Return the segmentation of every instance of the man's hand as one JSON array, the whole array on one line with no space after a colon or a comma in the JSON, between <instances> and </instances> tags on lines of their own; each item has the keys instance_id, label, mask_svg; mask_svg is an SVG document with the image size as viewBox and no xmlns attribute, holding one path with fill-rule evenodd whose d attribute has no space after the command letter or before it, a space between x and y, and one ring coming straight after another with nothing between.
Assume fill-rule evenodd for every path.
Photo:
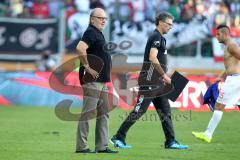
<instances>
[{"instance_id":1,"label":"man's hand","mask_svg":"<svg viewBox=\"0 0 240 160\"><path fill-rule=\"evenodd\" d=\"M165 73L163 76L163 81L168 84L171 84L171 78Z\"/></svg>"},{"instance_id":2,"label":"man's hand","mask_svg":"<svg viewBox=\"0 0 240 160\"><path fill-rule=\"evenodd\" d=\"M226 71L225 70L220 73L222 74L219 74L215 80L215 82L219 82L223 80L224 80L224 78L226 75Z\"/></svg>"},{"instance_id":3,"label":"man's hand","mask_svg":"<svg viewBox=\"0 0 240 160\"><path fill-rule=\"evenodd\" d=\"M98 72L93 69L89 66L87 66L86 68L85 66L85 71L89 73L94 79L97 79L99 76Z\"/></svg>"},{"instance_id":4,"label":"man's hand","mask_svg":"<svg viewBox=\"0 0 240 160\"><path fill-rule=\"evenodd\" d=\"M215 82L218 82L222 81L222 77L217 77L215 80Z\"/></svg>"}]
</instances>

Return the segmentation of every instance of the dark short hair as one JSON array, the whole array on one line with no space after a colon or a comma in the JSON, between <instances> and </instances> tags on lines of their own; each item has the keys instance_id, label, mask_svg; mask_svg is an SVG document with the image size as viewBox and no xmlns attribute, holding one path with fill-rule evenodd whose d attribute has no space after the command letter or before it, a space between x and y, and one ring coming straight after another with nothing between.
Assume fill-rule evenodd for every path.
<instances>
[{"instance_id":1,"label":"dark short hair","mask_svg":"<svg viewBox=\"0 0 240 160\"><path fill-rule=\"evenodd\" d=\"M159 12L155 18L155 25L157 26L159 23L159 21L163 21L163 23L166 19L170 19L174 20L174 18L170 13L166 12L160 12L160 14Z\"/></svg>"},{"instance_id":2,"label":"dark short hair","mask_svg":"<svg viewBox=\"0 0 240 160\"><path fill-rule=\"evenodd\" d=\"M221 25L218 25L216 29L219 30L223 28L226 28L230 33L230 28L228 26L224 24L219 24Z\"/></svg>"}]
</instances>

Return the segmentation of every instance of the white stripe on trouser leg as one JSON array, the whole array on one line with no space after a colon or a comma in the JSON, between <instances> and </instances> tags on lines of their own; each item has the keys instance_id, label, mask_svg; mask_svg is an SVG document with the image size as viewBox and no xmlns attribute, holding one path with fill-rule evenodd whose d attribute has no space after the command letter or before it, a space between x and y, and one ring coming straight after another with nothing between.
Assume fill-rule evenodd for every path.
<instances>
[{"instance_id":1,"label":"white stripe on trouser leg","mask_svg":"<svg viewBox=\"0 0 240 160\"><path fill-rule=\"evenodd\" d=\"M147 81L150 81L152 77L154 68L153 64L151 63L149 70L147 72Z\"/></svg>"},{"instance_id":2,"label":"white stripe on trouser leg","mask_svg":"<svg viewBox=\"0 0 240 160\"><path fill-rule=\"evenodd\" d=\"M139 111L142 101L143 103L144 95L140 95L139 98L138 102L139 101L138 103L137 103L135 108L134 111L137 112Z\"/></svg>"}]
</instances>

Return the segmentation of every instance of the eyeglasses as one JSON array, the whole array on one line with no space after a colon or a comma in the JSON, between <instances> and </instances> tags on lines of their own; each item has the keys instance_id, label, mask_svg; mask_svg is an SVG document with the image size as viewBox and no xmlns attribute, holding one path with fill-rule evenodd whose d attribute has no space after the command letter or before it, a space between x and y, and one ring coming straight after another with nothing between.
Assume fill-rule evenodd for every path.
<instances>
[{"instance_id":1,"label":"eyeglasses","mask_svg":"<svg viewBox=\"0 0 240 160\"><path fill-rule=\"evenodd\" d=\"M174 25L171 23L166 22L162 21L164 23L171 27Z\"/></svg>"},{"instance_id":2,"label":"eyeglasses","mask_svg":"<svg viewBox=\"0 0 240 160\"><path fill-rule=\"evenodd\" d=\"M94 17L102 21L104 20L107 21L109 19L106 17L100 17L96 16L92 16L90 17Z\"/></svg>"}]
</instances>

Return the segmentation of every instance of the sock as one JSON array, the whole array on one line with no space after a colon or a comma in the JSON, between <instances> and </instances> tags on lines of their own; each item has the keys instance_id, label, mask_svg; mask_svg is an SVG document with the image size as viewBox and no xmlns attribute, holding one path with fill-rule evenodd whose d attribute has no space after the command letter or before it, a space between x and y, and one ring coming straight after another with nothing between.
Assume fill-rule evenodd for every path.
<instances>
[{"instance_id":1,"label":"sock","mask_svg":"<svg viewBox=\"0 0 240 160\"><path fill-rule=\"evenodd\" d=\"M205 135L210 138L212 138L213 132L214 134L214 131L221 120L223 112L219 110L215 110L213 113L211 120L210 120L207 128L205 132Z\"/></svg>"}]
</instances>

